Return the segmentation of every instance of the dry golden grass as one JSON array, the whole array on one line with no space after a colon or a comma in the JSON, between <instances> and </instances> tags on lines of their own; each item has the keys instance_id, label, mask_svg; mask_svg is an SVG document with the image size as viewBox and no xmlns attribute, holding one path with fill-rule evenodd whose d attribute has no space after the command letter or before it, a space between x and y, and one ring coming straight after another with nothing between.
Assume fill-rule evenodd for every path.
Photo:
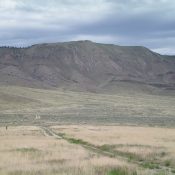
<instances>
[{"instance_id":1,"label":"dry golden grass","mask_svg":"<svg viewBox=\"0 0 175 175\"><path fill-rule=\"evenodd\" d=\"M62 132L67 134L87 141L93 143L97 145L101 145L110 143L111 144L120 144L139 145L147 145L161 147L166 147L175 151L173 148L174 148L175 142L175 129L173 128L165 128L147 127L125 126L100 126L80 125L63 125L59 126L53 126L52 128L57 132Z\"/></svg>"},{"instance_id":2,"label":"dry golden grass","mask_svg":"<svg viewBox=\"0 0 175 175\"><path fill-rule=\"evenodd\" d=\"M11 175L46 174L66 174L79 175L81 174L94 175L101 171L101 175L107 172L110 167L130 166L125 162L114 158L105 157L89 151L79 145L71 144L64 140L60 139L56 139L53 137L48 137L44 136L40 129L36 127L9 127L7 131L5 128L0 128L0 175L4 175L7 174Z\"/></svg>"},{"instance_id":3,"label":"dry golden grass","mask_svg":"<svg viewBox=\"0 0 175 175\"><path fill-rule=\"evenodd\" d=\"M83 147L81 143L75 144L63 139L55 139L57 137L45 135L41 128L33 126L21 126L17 127L9 127L7 131L4 126L0 128L0 175L37 175L35 174L54 175L58 174L65 175L109 175L109 170L120 167L129 169L128 172L136 169L139 175L144 175L155 174L158 170L140 167L137 163L125 161L127 159L120 157L111 157ZM149 156L153 158L163 152L167 155L163 157L155 157L161 159L165 161L169 165L169 159L175 160L175 156L173 147L175 140L173 140L175 134L173 129L140 127L118 126L98 126L76 125L62 125L51 127L53 131L60 133L64 133L69 137L78 139L79 138L96 146L109 145L115 146L116 147L111 147L112 151L120 151L126 153L131 153L142 156L143 159L149 160ZM170 155L165 153L171 153L171 158ZM166 156L170 156L168 160Z\"/></svg>"},{"instance_id":4,"label":"dry golden grass","mask_svg":"<svg viewBox=\"0 0 175 175\"><path fill-rule=\"evenodd\" d=\"M125 126L98 126L80 125L72 125L66 126L56 126L52 127L55 132L60 133L65 133L69 137L77 138L97 146L102 146L106 145L105 148L110 147L107 149L112 149L112 151L118 151L126 154L126 156L136 156L132 157L138 160L149 161L154 161L157 163L162 165L175 167L175 129L171 128L159 128L147 127Z\"/></svg>"}]
</instances>

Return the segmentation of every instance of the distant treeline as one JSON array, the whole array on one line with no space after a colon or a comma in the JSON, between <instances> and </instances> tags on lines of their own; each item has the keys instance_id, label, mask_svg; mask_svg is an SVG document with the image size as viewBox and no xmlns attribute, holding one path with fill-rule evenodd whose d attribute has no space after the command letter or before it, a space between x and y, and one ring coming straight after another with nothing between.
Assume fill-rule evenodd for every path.
<instances>
[{"instance_id":1,"label":"distant treeline","mask_svg":"<svg viewBox=\"0 0 175 175\"><path fill-rule=\"evenodd\" d=\"M0 48L5 49L22 49L27 47L21 47L9 46L0 46Z\"/></svg>"}]
</instances>

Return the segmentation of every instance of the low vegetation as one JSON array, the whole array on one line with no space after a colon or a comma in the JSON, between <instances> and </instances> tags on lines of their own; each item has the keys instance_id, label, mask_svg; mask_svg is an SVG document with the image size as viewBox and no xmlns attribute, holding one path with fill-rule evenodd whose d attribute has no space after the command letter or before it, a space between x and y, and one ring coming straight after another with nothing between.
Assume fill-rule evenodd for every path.
<instances>
[{"instance_id":1,"label":"low vegetation","mask_svg":"<svg viewBox=\"0 0 175 175\"><path fill-rule=\"evenodd\" d=\"M112 94L108 93L75 92L61 89L49 90L10 86L0 86L0 124L4 126L5 124L10 125L36 125L45 123L72 124L84 123L91 124L118 124L140 125L168 127L175 127L175 95L166 93L166 95L158 91L152 93L145 90L139 91L139 87L129 88L132 84L128 84L128 89L123 88L123 86L118 85L116 92Z\"/></svg>"},{"instance_id":2,"label":"low vegetation","mask_svg":"<svg viewBox=\"0 0 175 175\"><path fill-rule=\"evenodd\" d=\"M126 168L119 168L117 169L113 169L108 172L107 175L137 175L137 173L138 172L129 170Z\"/></svg>"}]
</instances>

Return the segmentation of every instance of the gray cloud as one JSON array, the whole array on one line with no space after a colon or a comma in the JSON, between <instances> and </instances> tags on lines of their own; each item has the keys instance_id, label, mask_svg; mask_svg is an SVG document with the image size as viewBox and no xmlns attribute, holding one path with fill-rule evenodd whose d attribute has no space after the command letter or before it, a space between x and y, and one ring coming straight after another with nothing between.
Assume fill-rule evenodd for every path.
<instances>
[{"instance_id":1,"label":"gray cloud","mask_svg":"<svg viewBox=\"0 0 175 175\"><path fill-rule=\"evenodd\" d=\"M175 54L175 14L174 9L175 5L175 1L167 0L90 0L89 1L83 0L16 0L0 0L0 45L25 46L38 43L47 42L55 42L86 39L96 41L94 42L112 43L120 45L142 45L160 53L167 54Z\"/></svg>"}]
</instances>

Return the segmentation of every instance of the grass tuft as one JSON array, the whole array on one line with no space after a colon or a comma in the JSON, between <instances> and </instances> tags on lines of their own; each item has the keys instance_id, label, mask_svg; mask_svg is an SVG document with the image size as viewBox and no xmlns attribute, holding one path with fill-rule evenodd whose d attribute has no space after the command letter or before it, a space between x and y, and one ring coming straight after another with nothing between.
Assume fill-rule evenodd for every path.
<instances>
[{"instance_id":1,"label":"grass tuft","mask_svg":"<svg viewBox=\"0 0 175 175\"><path fill-rule=\"evenodd\" d=\"M130 172L132 171L127 169L121 168L117 168L119 169L113 169L108 172L107 175L137 175L137 172L136 171Z\"/></svg>"},{"instance_id":2,"label":"grass tuft","mask_svg":"<svg viewBox=\"0 0 175 175\"><path fill-rule=\"evenodd\" d=\"M144 169L145 168L152 169L159 169L160 168L159 165L151 162L146 162L144 163L143 164Z\"/></svg>"},{"instance_id":3,"label":"grass tuft","mask_svg":"<svg viewBox=\"0 0 175 175\"><path fill-rule=\"evenodd\" d=\"M40 150L32 147L28 148L18 148L12 151L15 151L23 153L35 153L40 152Z\"/></svg>"}]
</instances>

